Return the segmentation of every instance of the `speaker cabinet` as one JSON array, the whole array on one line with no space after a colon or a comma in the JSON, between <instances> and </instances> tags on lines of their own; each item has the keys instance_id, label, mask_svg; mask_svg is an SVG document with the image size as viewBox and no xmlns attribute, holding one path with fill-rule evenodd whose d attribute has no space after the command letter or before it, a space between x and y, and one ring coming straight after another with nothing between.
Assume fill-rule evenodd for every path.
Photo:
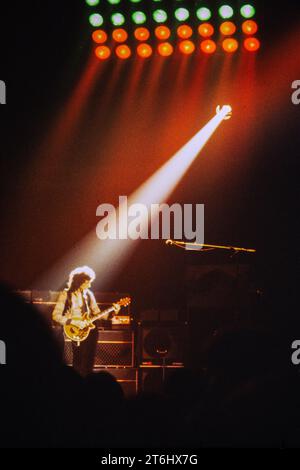
<instances>
[{"instance_id":1,"label":"speaker cabinet","mask_svg":"<svg viewBox=\"0 0 300 470\"><path fill-rule=\"evenodd\" d=\"M134 367L134 332L129 330L98 330L98 338L95 356L94 365L95 368L120 366L127 367Z\"/></svg>"},{"instance_id":2,"label":"speaker cabinet","mask_svg":"<svg viewBox=\"0 0 300 470\"><path fill-rule=\"evenodd\" d=\"M147 323L142 323L139 327L139 358L141 364L168 365L181 365L185 362L186 349L187 327L186 323L168 324L160 322L151 324Z\"/></svg>"},{"instance_id":3,"label":"speaker cabinet","mask_svg":"<svg viewBox=\"0 0 300 470\"><path fill-rule=\"evenodd\" d=\"M250 266L241 262L238 265L238 260L229 264L191 265L187 267L185 275L187 298L187 304L189 308L200 308L204 310L211 310L232 309L240 305L246 294L249 289L249 276Z\"/></svg>"},{"instance_id":4,"label":"speaker cabinet","mask_svg":"<svg viewBox=\"0 0 300 470\"><path fill-rule=\"evenodd\" d=\"M94 358L94 362L93 367L96 369L106 367L134 367L135 359L135 340L134 331L126 330L103 330L99 329L96 348ZM65 363L69 366L73 366L73 348L72 343L69 339L65 338L61 327L54 327L53 330L58 342L63 350Z\"/></svg>"},{"instance_id":5,"label":"speaker cabinet","mask_svg":"<svg viewBox=\"0 0 300 470\"><path fill-rule=\"evenodd\" d=\"M205 351L219 333L227 329L237 328L248 322L249 317L254 315L252 311L245 315L248 309L250 288L250 265L241 256L233 258L230 263L228 254L216 255L214 264L203 264L191 265L187 267L185 278L186 284L189 333L189 354L187 360L187 365L194 369L205 366Z\"/></svg>"},{"instance_id":6,"label":"speaker cabinet","mask_svg":"<svg viewBox=\"0 0 300 470\"><path fill-rule=\"evenodd\" d=\"M122 388L125 396L127 398L134 396L138 393L138 370L133 368L94 368L93 372L98 373L102 371L107 372L115 377L115 378Z\"/></svg>"},{"instance_id":7,"label":"speaker cabinet","mask_svg":"<svg viewBox=\"0 0 300 470\"><path fill-rule=\"evenodd\" d=\"M168 366L164 367L160 366L141 366L139 370L139 391L148 394L158 394L163 392L166 384L178 370L183 369L183 366Z\"/></svg>"},{"instance_id":8,"label":"speaker cabinet","mask_svg":"<svg viewBox=\"0 0 300 470\"><path fill-rule=\"evenodd\" d=\"M73 352L72 343L70 340L66 339L65 338L64 345L64 358L65 364L71 367L73 366Z\"/></svg>"}]
</instances>

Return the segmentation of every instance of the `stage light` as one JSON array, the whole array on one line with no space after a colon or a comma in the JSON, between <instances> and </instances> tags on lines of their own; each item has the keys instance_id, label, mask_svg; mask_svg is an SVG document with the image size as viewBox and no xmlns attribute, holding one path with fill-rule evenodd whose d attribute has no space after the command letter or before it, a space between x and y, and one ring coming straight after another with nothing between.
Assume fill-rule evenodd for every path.
<instances>
[{"instance_id":1,"label":"stage light","mask_svg":"<svg viewBox=\"0 0 300 470\"><path fill-rule=\"evenodd\" d=\"M99 4L100 2L100 0L86 0L86 3L90 6L95 6Z\"/></svg>"},{"instance_id":2,"label":"stage light","mask_svg":"<svg viewBox=\"0 0 300 470\"><path fill-rule=\"evenodd\" d=\"M103 16L99 14L95 13L89 16L89 20L90 24L94 27L98 27L103 25L104 21Z\"/></svg>"},{"instance_id":3,"label":"stage light","mask_svg":"<svg viewBox=\"0 0 300 470\"><path fill-rule=\"evenodd\" d=\"M236 39L230 38L223 40L222 46L225 52L231 53L236 52L239 46L238 42Z\"/></svg>"},{"instance_id":4,"label":"stage light","mask_svg":"<svg viewBox=\"0 0 300 470\"><path fill-rule=\"evenodd\" d=\"M114 26L120 26L124 24L125 22L125 16L121 13L114 13L111 17L111 21Z\"/></svg>"},{"instance_id":5,"label":"stage light","mask_svg":"<svg viewBox=\"0 0 300 470\"><path fill-rule=\"evenodd\" d=\"M247 20L242 24L242 28L243 32L247 35L252 35L256 34L258 30L258 26L256 22L252 20Z\"/></svg>"},{"instance_id":6,"label":"stage light","mask_svg":"<svg viewBox=\"0 0 300 470\"><path fill-rule=\"evenodd\" d=\"M94 41L95 42L99 44L105 43L106 42L108 37L106 32L102 30L97 30L95 31L94 31L92 36Z\"/></svg>"},{"instance_id":7,"label":"stage light","mask_svg":"<svg viewBox=\"0 0 300 470\"><path fill-rule=\"evenodd\" d=\"M162 56L167 57L172 55L174 50L173 46L169 43L168 42L164 42L164 43L159 44L158 49L159 54Z\"/></svg>"},{"instance_id":8,"label":"stage light","mask_svg":"<svg viewBox=\"0 0 300 470\"><path fill-rule=\"evenodd\" d=\"M233 35L236 31L237 28L233 22L227 21L228 22L223 22L220 27L220 32L224 35L229 36Z\"/></svg>"},{"instance_id":9,"label":"stage light","mask_svg":"<svg viewBox=\"0 0 300 470\"><path fill-rule=\"evenodd\" d=\"M126 59L130 58L131 54L131 49L126 45L118 45L115 52L118 58L122 59Z\"/></svg>"},{"instance_id":10,"label":"stage light","mask_svg":"<svg viewBox=\"0 0 300 470\"><path fill-rule=\"evenodd\" d=\"M227 19L231 18L234 14L234 11L232 7L228 5L224 5L219 8L219 14L223 19Z\"/></svg>"},{"instance_id":11,"label":"stage light","mask_svg":"<svg viewBox=\"0 0 300 470\"><path fill-rule=\"evenodd\" d=\"M205 37L211 37L214 33L214 28L211 24L207 23L203 23L198 27L198 31L200 35L200 36Z\"/></svg>"},{"instance_id":12,"label":"stage light","mask_svg":"<svg viewBox=\"0 0 300 470\"><path fill-rule=\"evenodd\" d=\"M179 48L182 53L188 55L192 54L195 50L195 45L192 41L188 40L187 40L180 42Z\"/></svg>"},{"instance_id":13,"label":"stage light","mask_svg":"<svg viewBox=\"0 0 300 470\"><path fill-rule=\"evenodd\" d=\"M223 116L223 120L227 120L231 119L232 115L232 111L233 111L231 106L229 105L224 105L221 109L221 107L219 104L216 109L217 114L222 114Z\"/></svg>"},{"instance_id":14,"label":"stage light","mask_svg":"<svg viewBox=\"0 0 300 470\"><path fill-rule=\"evenodd\" d=\"M156 37L161 40L165 40L169 38L171 34L171 32L169 28L165 26L158 26L157 28L156 26L155 33Z\"/></svg>"},{"instance_id":15,"label":"stage light","mask_svg":"<svg viewBox=\"0 0 300 470\"><path fill-rule=\"evenodd\" d=\"M256 11L255 8L251 5L249 4L247 4L242 6L240 11L242 16L247 19L251 18L255 15Z\"/></svg>"},{"instance_id":16,"label":"stage light","mask_svg":"<svg viewBox=\"0 0 300 470\"><path fill-rule=\"evenodd\" d=\"M144 58L148 58L152 55L153 51L151 46L149 44L143 43L144 44L139 44L139 46L137 48L137 52L140 57Z\"/></svg>"},{"instance_id":17,"label":"stage light","mask_svg":"<svg viewBox=\"0 0 300 470\"><path fill-rule=\"evenodd\" d=\"M147 17L145 13L141 11L137 11L132 14L132 19L135 24L143 24L147 21Z\"/></svg>"},{"instance_id":18,"label":"stage light","mask_svg":"<svg viewBox=\"0 0 300 470\"><path fill-rule=\"evenodd\" d=\"M145 41L149 39L150 35L150 33L148 29L147 28L139 27L141 28L137 28L134 33L136 39L140 41Z\"/></svg>"},{"instance_id":19,"label":"stage light","mask_svg":"<svg viewBox=\"0 0 300 470\"><path fill-rule=\"evenodd\" d=\"M159 23L163 23L167 21L168 17L168 15L166 11L164 10L158 9L160 10L155 10L153 13L153 18L155 22Z\"/></svg>"},{"instance_id":20,"label":"stage light","mask_svg":"<svg viewBox=\"0 0 300 470\"><path fill-rule=\"evenodd\" d=\"M121 28L120 28L113 30L112 36L115 41L119 43L125 42L128 38L128 34L127 31Z\"/></svg>"},{"instance_id":21,"label":"stage light","mask_svg":"<svg viewBox=\"0 0 300 470\"><path fill-rule=\"evenodd\" d=\"M245 36L251 38L255 37L259 27L257 22L252 19L256 12L254 6L246 0L241 0L238 7L233 3L222 0L215 2L189 2L195 4L192 11L188 1L182 0L173 0L172 5L168 10L167 0L138 0L116 1L103 0L95 4L94 13L89 15L91 25L102 33L91 32L95 43L102 44L109 40L111 35L116 42L132 44L132 39L148 44L150 39L154 42L168 42L173 47L172 51L166 50L164 55L172 54L175 47L179 46L178 37L182 40L193 40L197 49L198 44L194 40L194 32L198 38L199 44L202 40L211 39L213 42L204 42L199 45L202 51L209 54L219 50L223 52L235 52L243 43L246 49L252 51L259 49L260 43L249 41L244 44ZM111 24L116 28L122 28L127 31L119 36L111 30ZM92 0L86 0L87 5L94 5ZM158 44L152 44L153 52L157 49ZM107 9L108 3L116 7ZM126 5L131 4L131 10L127 9ZM217 39L213 36L220 30ZM135 46L132 50L135 54L137 50ZM177 48L182 50L183 45Z\"/></svg>"},{"instance_id":22,"label":"stage light","mask_svg":"<svg viewBox=\"0 0 300 470\"><path fill-rule=\"evenodd\" d=\"M202 7L197 10L196 14L199 20L203 21L207 21L212 17L212 13L211 10L205 7Z\"/></svg>"},{"instance_id":23,"label":"stage light","mask_svg":"<svg viewBox=\"0 0 300 470\"><path fill-rule=\"evenodd\" d=\"M185 8L179 8L175 10L175 18L179 21L185 21L189 18L190 14L189 10L188 10Z\"/></svg>"},{"instance_id":24,"label":"stage light","mask_svg":"<svg viewBox=\"0 0 300 470\"><path fill-rule=\"evenodd\" d=\"M193 34L193 30L190 26L186 25L181 25L183 26L179 26L177 30L177 33L179 37L185 39L190 38Z\"/></svg>"},{"instance_id":25,"label":"stage light","mask_svg":"<svg viewBox=\"0 0 300 470\"><path fill-rule=\"evenodd\" d=\"M260 47L260 42L257 38L251 37L252 38L248 38L244 41L244 45L245 49L251 52L256 52Z\"/></svg>"},{"instance_id":26,"label":"stage light","mask_svg":"<svg viewBox=\"0 0 300 470\"><path fill-rule=\"evenodd\" d=\"M110 49L106 46L100 46L96 48L95 53L98 58L102 60L105 60L109 58L111 54L111 53Z\"/></svg>"},{"instance_id":27,"label":"stage light","mask_svg":"<svg viewBox=\"0 0 300 470\"><path fill-rule=\"evenodd\" d=\"M216 51L217 47L215 42L211 40L206 40L202 42L200 47L203 52L207 54L212 54Z\"/></svg>"}]
</instances>

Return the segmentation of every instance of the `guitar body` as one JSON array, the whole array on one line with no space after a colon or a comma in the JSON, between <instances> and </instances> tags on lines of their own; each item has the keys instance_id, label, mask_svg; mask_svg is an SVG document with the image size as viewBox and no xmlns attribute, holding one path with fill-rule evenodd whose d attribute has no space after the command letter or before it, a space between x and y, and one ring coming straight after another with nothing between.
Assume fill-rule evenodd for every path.
<instances>
[{"instance_id":1,"label":"guitar body","mask_svg":"<svg viewBox=\"0 0 300 470\"><path fill-rule=\"evenodd\" d=\"M78 345L87 339L91 331L97 327L94 324L95 321L105 317L109 314L120 310L121 307L128 306L131 302L131 298L127 297L114 304L110 307L92 318L89 318L86 314L82 317L73 317L70 323L64 325L64 332L66 337ZM83 328L81 328L72 322L79 322L86 321L88 324Z\"/></svg>"},{"instance_id":2,"label":"guitar body","mask_svg":"<svg viewBox=\"0 0 300 470\"><path fill-rule=\"evenodd\" d=\"M66 337L72 341L77 343L77 344L82 342L86 340L87 339L89 335L91 330L95 329L95 325L91 322L89 325L82 329L77 326L73 324L64 325L64 330ZM78 318L74 317L73 320L76 321L82 321L82 317L78 317Z\"/></svg>"}]
</instances>

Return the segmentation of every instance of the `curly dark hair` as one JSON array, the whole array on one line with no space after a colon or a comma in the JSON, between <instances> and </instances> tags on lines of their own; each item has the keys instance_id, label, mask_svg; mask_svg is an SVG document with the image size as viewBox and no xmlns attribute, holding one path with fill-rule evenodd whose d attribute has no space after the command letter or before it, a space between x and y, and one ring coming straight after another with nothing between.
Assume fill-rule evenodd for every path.
<instances>
[{"instance_id":1,"label":"curly dark hair","mask_svg":"<svg viewBox=\"0 0 300 470\"><path fill-rule=\"evenodd\" d=\"M95 272L90 268L86 266L85 266L74 269L72 272L71 271L68 282L67 289L70 292L75 292L80 289L84 282L88 281L92 282L95 278Z\"/></svg>"}]
</instances>

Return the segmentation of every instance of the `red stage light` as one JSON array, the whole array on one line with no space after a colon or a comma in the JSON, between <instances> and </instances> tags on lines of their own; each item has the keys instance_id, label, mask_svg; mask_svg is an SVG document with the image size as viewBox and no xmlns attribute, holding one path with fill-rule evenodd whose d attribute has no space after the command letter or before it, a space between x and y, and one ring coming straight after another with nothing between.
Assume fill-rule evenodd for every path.
<instances>
[{"instance_id":1,"label":"red stage light","mask_svg":"<svg viewBox=\"0 0 300 470\"><path fill-rule=\"evenodd\" d=\"M204 23L199 26L198 31L200 35L200 36L205 37L211 37L214 33L214 27L209 23Z\"/></svg>"},{"instance_id":2,"label":"red stage light","mask_svg":"<svg viewBox=\"0 0 300 470\"><path fill-rule=\"evenodd\" d=\"M248 35L252 35L256 34L258 30L258 26L256 22L252 20L246 20L242 25L242 29L244 33Z\"/></svg>"},{"instance_id":3,"label":"red stage light","mask_svg":"<svg viewBox=\"0 0 300 470\"><path fill-rule=\"evenodd\" d=\"M220 27L220 31L222 34L227 36L232 35L236 32L236 26L233 22L227 21L225 22L223 22Z\"/></svg>"},{"instance_id":4,"label":"red stage light","mask_svg":"<svg viewBox=\"0 0 300 470\"><path fill-rule=\"evenodd\" d=\"M169 43L168 42L164 42L164 43L159 44L158 49L159 54L162 56L166 57L172 55L172 54L174 50L173 46Z\"/></svg>"},{"instance_id":5,"label":"red stage light","mask_svg":"<svg viewBox=\"0 0 300 470\"><path fill-rule=\"evenodd\" d=\"M186 25L182 25L178 27L177 32L178 36L181 38L185 39L190 38L193 34L193 30L190 26Z\"/></svg>"},{"instance_id":6,"label":"red stage light","mask_svg":"<svg viewBox=\"0 0 300 470\"><path fill-rule=\"evenodd\" d=\"M98 58L102 60L105 60L109 58L111 54L111 53L110 49L106 46L100 46L96 48L95 53Z\"/></svg>"},{"instance_id":7,"label":"red stage light","mask_svg":"<svg viewBox=\"0 0 300 470\"><path fill-rule=\"evenodd\" d=\"M208 54L212 54L216 51L217 47L215 42L211 40L206 40L201 43L201 49L204 53Z\"/></svg>"},{"instance_id":8,"label":"red stage light","mask_svg":"<svg viewBox=\"0 0 300 470\"><path fill-rule=\"evenodd\" d=\"M231 53L236 52L239 46L239 45L238 41L232 38L223 40L222 46L225 52Z\"/></svg>"},{"instance_id":9,"label":"red stage light","mask_svg":"<svg viewBox=\"0 0 300 470\"><path fill-rule=\"evenodd\" d=\"M192 41L188 40L186 40L181 42L179 47L181 52L184 54L192 54L195 50L195 45Z\"/></svg>"},{"instance_id":10,"label":"red stage light","mask_svg":"<svg viewBox=\"0 0 300 470\"><path fill-rule=\"evenodd\" d=\"M169 28L165 26L158 26L155 30L155 34L158 39L165 40L169 38L171 34L171 32Z\"/></svg>"},{"instance_id":11,"label":"red stage light","mask_svg":"<svg viewBox=\"0 0 300 470\"><path fill-rule=\"evenodd\" d=\"M144 44L140 44L137 48L137 52L140 57L144 58L148 58L152 55L153 51L151 46L149 44L143 43Z\"/></svg>"},{"instance_id":12,"label":"red stage light","mask_svg":"<svg viewBox=\"0 0 300 470\"><path fill-rule=\"evenodd\" d=\"M106 42L108 37L106 32L102 30L95 30L92 35L94 42L101 44Z\"/></svg>"},{"instance_id":13,"label":"red stage light","mask_svg":"<svg viewBox=\"0 0 300 470\"><path fill-rule=\"evenodd\" d=\"M115 29L112 34L114 40L117 42L121 43L126 41L128 37L128 33L124 29L120 28L116 29Z\"/></svg>"},{"instance_id":14,"label":"red stage light","mask_svg":"<svg viewBox=\"0 0 300 470\"><path fill-rule=\"evenodd\" d=\"M121 45L116 48L116 55L121 59L128 59L131 55L131 49L126 45Z\"/></svg>"},{"instance_id":15,"label":"red stage light","mask_svg":"<svg viewBox=\"0 0 300 470\"><path fill-rule=\"evenodd\" d=\"M248 38L244 41L244 45L246 49L247 50L253 52L259 50L260 46L260 42L257 38L251 37L252 38Z\"/></svg>"},{"instance_id":16,"label":"red stage light","mask_svg":"<svg viewBox=\"0 0 300 470\"><path fill-rule=\"evenodd\" d=\"M143 27L139 27L141 28L137 28L134 33L136 39L140 41L145 41L149 39L150 35L150 33L148 29Z\"/></svg>"}]
</instances>

